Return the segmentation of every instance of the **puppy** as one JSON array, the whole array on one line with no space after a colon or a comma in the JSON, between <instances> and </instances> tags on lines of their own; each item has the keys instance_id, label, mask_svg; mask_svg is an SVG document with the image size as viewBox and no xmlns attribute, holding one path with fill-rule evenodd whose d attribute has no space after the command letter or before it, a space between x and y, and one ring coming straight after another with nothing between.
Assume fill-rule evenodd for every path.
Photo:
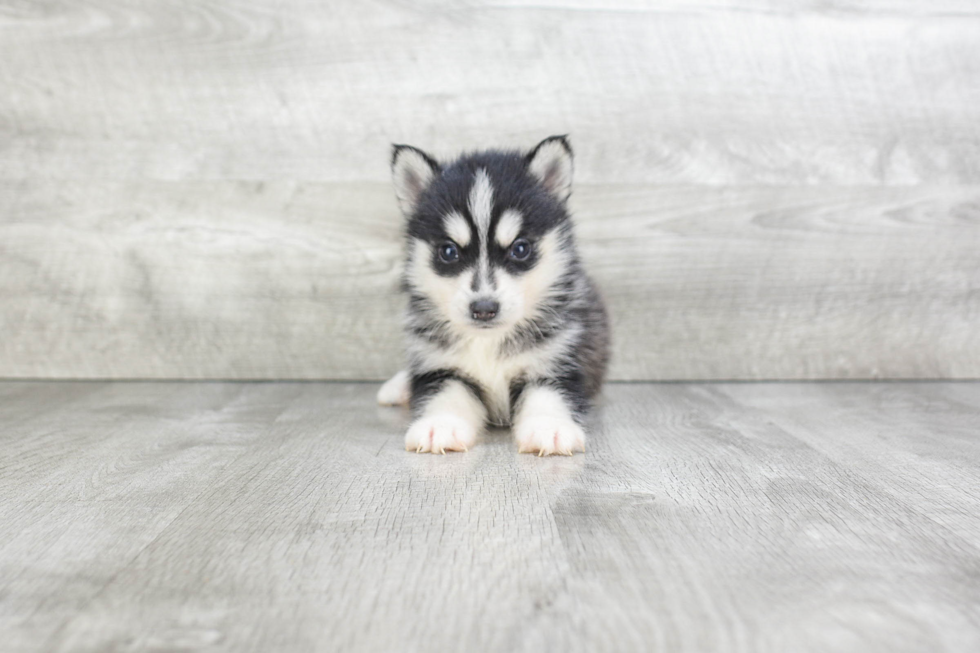
<instances>
[{"instance_id":1,"label":"puppy","mask_svg":"<svg viewBox=\"0 0 980 653\"><path fill-rule=\"evenodd\" d=\"M414 146L394 145L392 159L395 194L406 219L406 250L403 284L408 300L406 323L408 369L397 374L378 391L379 404L410 404L415 417L405 437L406 450L417 452L467 451L487 424L512 425L519 452L568 455L586 449L582 420L603 381L609 355L609 330L606 309L578 256L567 206L571 190L573 155L566 136L551 136L526 153L492 150L466 155L444 164Z\"/></svg>"}]
</instances>

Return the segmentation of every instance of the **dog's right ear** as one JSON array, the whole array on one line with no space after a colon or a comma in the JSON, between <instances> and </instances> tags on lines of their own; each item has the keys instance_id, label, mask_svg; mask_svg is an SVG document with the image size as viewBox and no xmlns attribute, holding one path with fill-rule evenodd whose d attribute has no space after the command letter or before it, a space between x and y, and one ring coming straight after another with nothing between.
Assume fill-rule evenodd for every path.
<instances>
[{"instance_id":1,"label":"dog's right ear","mask_svg":"<svg viewBox=\"0 0 980 653\"><path fill-rule=\"evenodd\" d=\"M410 217L416 209L422 192L426 189L440 169L438 162L420 149L407 145L394 144L392 152L392 171L395 193L400 207L405 217Z\"/></svg>"}]
</instances>

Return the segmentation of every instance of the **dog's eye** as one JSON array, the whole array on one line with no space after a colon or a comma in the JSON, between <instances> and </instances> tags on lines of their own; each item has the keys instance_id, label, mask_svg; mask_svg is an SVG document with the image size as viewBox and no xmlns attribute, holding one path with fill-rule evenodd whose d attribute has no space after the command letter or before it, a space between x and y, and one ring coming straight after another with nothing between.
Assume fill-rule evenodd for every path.
<instances>
[{"instance_id":1,"label":"dog's eye","mask_svg":"<svg viewBox=\"0 0 980 653\"><path fill-rule=\"evenodd\" d=\"M445 262L455 262L459 257L459 253L456 245L448 242L439 246L438 250L440 259Z\"/></svg>"},{"instance_id":2,"label":"dog's eye","mask_svg":"<svg viewBox=\"0 0 980 653\"><path fill-rule=\"evenodd\" d=\"M517 239L512 245L509 254L511 258L521 261L527 259L531 252L531 245L526 239Z\"/></svg>"}]
</instances>

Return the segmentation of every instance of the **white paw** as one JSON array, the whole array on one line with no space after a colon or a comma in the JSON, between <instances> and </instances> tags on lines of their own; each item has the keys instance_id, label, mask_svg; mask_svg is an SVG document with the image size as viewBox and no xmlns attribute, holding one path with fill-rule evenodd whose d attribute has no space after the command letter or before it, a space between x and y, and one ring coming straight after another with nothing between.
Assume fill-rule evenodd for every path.
<instances>
[{"instance_id":1,"label":"white paw","mask_svg":"<svg viewBox=\"0 0 980 653\"><path fill-rule=\"evenodd\" d=\"M553 416L529 416L524 418L515 425L514 429L519 453L536 453L540 456L556 454L571 455L576 451L585 452L585 434L582 428L572 420Z\"/></svg>"},{"instance_id":2,"label":"white paw","mask_svg":"<svg viewBox=\"0 0 980 653\"><path fill-rule=\"evenodd\" d=\"M397 373L390 379L382 385L377 394L377 402L381 405L389 406L404 405L408 405L410 399L411 389L411 381L407 371L403 370Z\"/></svg>"},{"instance_id":3,"label":"white paw","mask_svg":"<svg viewBox=\"0 0 980 653\"><path fill-rule=\"evenodd\" d=\"M405 447L407 451L439 453L443 454L447 451L466 451L476 443L477 429L470 422L451 413L443 413L432 415L425 415L416 420L409 428L405 438Z\"/></svg>"}]
</instances>

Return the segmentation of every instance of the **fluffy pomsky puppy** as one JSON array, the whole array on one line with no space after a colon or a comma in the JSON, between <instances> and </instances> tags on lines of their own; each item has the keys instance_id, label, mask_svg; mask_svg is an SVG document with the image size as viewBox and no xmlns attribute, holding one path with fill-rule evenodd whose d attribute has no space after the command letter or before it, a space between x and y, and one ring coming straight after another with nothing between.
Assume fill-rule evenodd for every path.
<instances>
[{"instance_id":1,"label":"fluffy pomsky puppy","mask_svg":"<svg viewBox=\"0 0 980 653\"><path fill-rule=\"evenodd\" d=\"M410 403L415 417L404 439L408 451L441 453L471 448L486 424L512 425L519 451L547 455L584 451L583 417L600 388L608 361L609 334L606 308L579 260L567 207L572 178L573 153L565 136L552 136L527 153L494 150L468 154L444 165L417 148L395 144L391 162L396 196L407 221L403 288L409 297L406 324L408 367L383 385L377 398L381 404Z\"/></svg>"}]
</instances>

